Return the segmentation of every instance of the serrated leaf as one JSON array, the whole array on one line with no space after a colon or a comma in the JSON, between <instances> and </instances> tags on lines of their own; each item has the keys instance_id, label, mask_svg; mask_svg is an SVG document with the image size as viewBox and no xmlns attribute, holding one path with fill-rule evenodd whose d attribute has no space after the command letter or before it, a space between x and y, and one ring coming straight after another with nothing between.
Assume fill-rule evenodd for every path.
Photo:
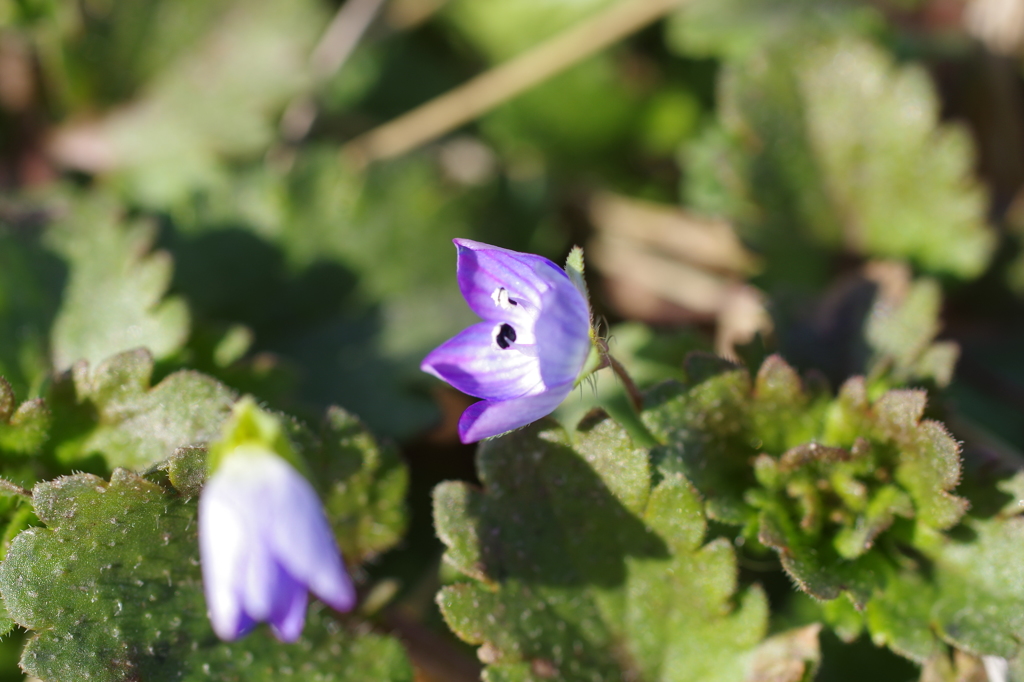
<instances>
[{"instance_id":1,"label":"serrated leaf","mask_svg":"<svg viewBox=\"0 0 1024 682\"><path fill-rule=\"evenodd\" d=\"M962 129L939 123L938 100L925 72L916 66L896 67L884 52L866 43L846 38L821 44L796 40L728 65L720 83L721 122L735 151L722 158L739 157L739 161L718 170L727 178L718 186L739 198L718 203L742 210L733 216L742 232L768 256L768 278L772 281L818 281L826 274L820 254L841 249L868 256L908 259L927 272L973 279L985 268L994 247L994 234L985 222L987 200L983 188L972 176L974 153L969 139Z\"/></svg>"},{"instance_id":2,"label":"serrated leaf","mask_svg":"<svg viewBox=\"0 0 1024 682\"><path fill-rule=\"evenodd\" d=\"M0 452L22 455L31 455L38 454L49 438L52 416L45 402L39 398L23 402L7 419L0 417Z\"/></svg>"},{"instance_id":3,"label":"serrated leaf","mask_svg":"<svg viewBox=\"0 0 1024 682\"><path fill-rule=\"evenodd\" d=\"M871 254L911 259L927 270L971 278L983 271L994 246L994 235L985 223L987 200L982 186L972 177L974 151L967 131L949 126L939 126L939 101L925 71L918 67L895 68L887 55L870 45L851 41L811 51L804 58L800 78L810 139L824 172L825 183L842 217L846 241Z\"/></svg>"},{"instance_id":4,"label":"serrated leaf","mask_svg":"<svg viewBox=\"0 0 1024 682\"><path fill-rule=\"evenodd\" d=\"M52 682L150 680L278 680L292 677L305 680L412 680L412 671L396 639L367 632L354 618L339 619L322 608L314 607L299 645L278 644L264 628L235 643L220 643L208 625L197 556L196 503L119 468L109 483L86 473L39 484L33 493L36 511L47 527L30 529L18 536L0 569L0 590L14 620L34 633L23 651L22 666L30 674Z\"/></svg>"},{"instance_id":5,"label":"serrated leaf","mask_svg":"<svg viewBox=\"0 0 1024 682\"><path fill-rule=\"evenodd\" d=\"M797 35L866 31L878 28L883 20L874 8L860 6L844 0L695 0L685 4L670 20L667 29L668 44L676 51L685 55L740 58L766 46L786 41Z\"/></svg>"},{"instance_id":6,"label":"serrated leaf","mask_svg":"<svg viewBox=\"0 0 1024 682\"><path fill-rule=\"evenodd\" d=\"M188 337L189 313L183 299L164 296L171 281L172 261L165 251L150 252L155 233L153 226L142 224L124 225L117 205L104 197L75 200L67 209L67 215L49 228L46 237L48 246L67 260L69 275L60 309L53 324L51 339L53 365L59 371L66 370L80 359L95 364L114 354L145 346L156 358L164 358L179 349Z\"/></svg>"},{"instance_id":7,"label":"serrated leaf","mask_svg":"<svg viewBox=\"0 0 1024 682\"><path fill-rule=\"evenodd\" d=\"M912 382L930 381L942 389L950 383L959 353L959 346L954 341L934 342L941 327L940 315L942 303L942 292L938 282L929 278L921 278L911 283L907 274L897 277L890 287L881 286L865 323L864 335L874 354L867 372L874 377L885 375L890 384L903 385Z\"/></svg>"},{"instance_id":8,"label":"serrated leaf","mask_svg":"<svg viewBox=\"0 0 1024 682\"><path fill-rule=\"evenodd\" d=\"M884 586L867 605L867 622L874 640L917 662L934 666L936 657L945 656L946 644L974 656L998 656L1010 659L1020 656L1024 622L1024 564L1020 556L1024 531L1024 519L995 517L987 520L970 520L956 538L937 538L924 544L923 557L929 563L921 565L922 555L917 555L916 561L905 561L902 568L891 568Z\"/></svg>"},{"instance_id":9,"label":"serrated leaf","mask_svg":"<svg viewBox=\"0 0 1024 682\"><path fill-rule=\"evenodd\" d=\"M481 646L480 656L488 665L485 680L600 679L742 680L751 672L752 652L765 632L766 602L757 587L739 594L735 606L736 568L732 547L720 539L704 545L705 523L700 500L682 475L667 472L654 484L646 450L635 447L621 427L607 419L589 422L571 437L560 429L540 423L480 445L477 468L485 487L481 492L463 483L445 483L435 491L435 524L448 549L444 561L474 580L445 588L437 598L448 623L462 639Z\"/></svg>"},{"instance_id":10,"label":"serrated leaf","mask_svg":"<svg viewBox=\"0 0 1024 682\"><path fill-rule=\"evenodd\" d=\"M913 527L926 534L951 527L964 515L966 501L951 494L960 479L959 446L940 424L922 418L925 394L919 391L890 391L872 404L862 378L850 379L835 399L809 393L795 372L776 355L765 360L753 385L745 370L691 372L691 386L664 387L653 394L642 419L662 445L651 452L659 471L685 474L706 498L706 510L711 518L739 527L747 538L777 551L785 570L800 588L819 599L835 599L845 591L861 609L885 583L891 560L887 549L875 551L876 546L898 519L911 519Z\"/></svg>"},{"instance_id":11,"label":"serrated leaf","mask_svg":"<svg viewBox=\"0 0 1024 682\"><path fill-rule=\"evenodd\" d=\"M666 400L661 405L649 400L653 408L643 414L645 426L666 445L652 450L652 458L660 471L683 473L706 498L706 511L709 518L735 524L743 524L752 512L744 497L745 491L754 481L749 462L751 455L749 397L751 381L746 371L733 368L706 381L696 383L691 390L677 392L673 400ZM693 363L687 362L689 377L699 376ZM714 466L704 466L705 462L714 462ZM709 405L716 405L718 409L707 409Z\"/></svg>"},{"instance_id":12,"label":"serrated leaf","mask_svg":"<svg viewBox=\"0 0 1024 682\"><path fill-rule=\"evenodd\" d=\"M187 197L191 193L225 180L227 161L259 155L274 138L276 117L291 98L305 90L311 82L307 59L324 18L322 7L315 2L294 0L258 0L246 2L217 2L213 8L194 16L178 8L159 13L160 19L186 21L185 42L149 67L155 72L135 94L137 99L109 111L101 120L69 126L56 135L51 150L66 164L89 172L110 171L136 202L163 209ZM172 33L176 27L158 20L154 32L157 39ZM97 162L97 154L80 154L83 145L104 150ZM120 29L135 32L137 27L122 25ZM94 50L106 47L101 40Z\"/></svg>"},{"instance_id":13,"label":"serrated leaf","mask_svg":"<svg viewBox=\"0 0 1024 682\"><path fill-rule=\"evenodd\" d=\"M995 655L1013 659L1019 654L1024 636L1024 561L1020 555L1024 546L1024 517L970 522L968 526L975 536L971 542L953 541L945 544L932 555L935 563L935 580L937 596L932 615L940 635L956 647L977 655Z\"/></svg>"},{"instance_id":14,"label":"serrated leaf","mask_svg":"<svg viewBox=\"0 0 1024 682\"><path fill-rule=\"evenodd\" d=\"M867 604L866 613L867 626L876 645L885 645L894 651L918 663L922 663L945 652L945 648L932 631L932 616L936 595L934 586L922 574L912 571L892 572L885 580L885 588Z\"/></svg>"},{"instance_id":15,"label":"serrated leaf","mask_svg":"<svg viewBox=\"0 0 1024 682\"><path fill-rule=\"evenodd\" d=\"M101 455L111 468L121 466L140 471L166 459L179 447L202 444L215 439L235 399L233 392L210 377L187 370L173 373L155 386L149 387L153 371L153 357L142 349L118 354L91 368L82 362L75 366L71 383L56 387L55 408L70 411L89 408L86 424L76 436L55 445L58 456L67 462L97 454Z\"/></svg>"},{"instance_id":16,"label":"serrated leaf","mask_svg":"<svg viewBox=\"0 0 1024 682\"><path fill-rule=\"evenodd\" d=\"M322 443L318 452L307 454L307 459L324 498L324 506L344 556L351 562L361 563L393 547L403 536L407 523L404 499L408 483L408 472L394 445L380 445L358 419L340 408L332 407L328 411L319 436Z\"/></svg>"}]
</instances>

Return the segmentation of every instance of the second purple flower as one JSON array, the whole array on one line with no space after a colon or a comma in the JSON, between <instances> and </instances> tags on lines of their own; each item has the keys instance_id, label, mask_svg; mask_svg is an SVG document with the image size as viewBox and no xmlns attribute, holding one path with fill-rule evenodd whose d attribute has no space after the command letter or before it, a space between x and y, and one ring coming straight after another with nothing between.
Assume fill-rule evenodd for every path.
<instances>
[{"instance_id":1,"label":"second purple flower","mask_svg":"<svg viewBox=\"0 0 1024 682\"><path fill-rule=\"evenodd\" d=\"M458 252L457 276L460 289L470 308L483 319L432 351L422 362L421 368L469 395L484 399L468 407L459 420L459 435L463 443L470 443L524 426L552 412L566 398L578 381L592 347L590 308L586 297L564 270L542 256L516 252L465 239L455 239Z\"/></svg>"}]
</instances>

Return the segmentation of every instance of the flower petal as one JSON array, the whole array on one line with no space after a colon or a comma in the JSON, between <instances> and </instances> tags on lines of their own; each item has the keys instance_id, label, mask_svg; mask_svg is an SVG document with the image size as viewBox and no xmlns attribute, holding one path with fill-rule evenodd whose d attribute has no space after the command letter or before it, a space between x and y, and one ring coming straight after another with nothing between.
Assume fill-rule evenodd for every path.
<instances>
[{"instance_id":1,"label":"flower petal","mask_svg":"<svg viewBox=\"0 0 1024 682\"><path fill-rule=\"evenodd\" d=\"M464 443L470 443L507 432L526 425L551 413L569 394L575 383L571 381L538 394L509 400L495 401L486 400L475 403L465 410L459 421L459 430L460 440Z\"/></svg>"},{"instance_id":2,"label":"flower petal","mask_svg":"<svg viewBox=\"0 0 1024 682\"><path fill-rule=\"evenodd\" d=\"M570 382L575 383L590 351L590 312L587 300L562 271L562 277L549 277L550 288L544 295L542 303L542 314L537 317L534 329L537 356L540 362L540 374L546 387Z\"/></svg>"},{"instance_id":3,"label":"flower petal","mask_svg":"<svg viewBox=\"0 0 1024 682\"><path fill-rule=\"evenodd\" d=\"M506 321L516 327L532 326L527 323L536 317L542 305L543 294L550 286L548 280L551 272L559 273L568 280L564 272L548 259L532 254L525 254L464 239L454 239L458 251L457 260L457 278L460 289L470 308L483 319L489 321ZM506 289L507 305L496 294L501 289Z\"/></svg>"},{"instance_id":4,"label":"flower petal","mask_svg":"<svg viewBox=\"0 0 1024 682\"><path fill-rule=\"evenodd\" d=\"M282 571L284 577L279 585L273 609L268 619L275 636L282 642L295 642L301 634L305 623L308 599L308 593L305 585L297 581L286 572Z\"/></svg>"},{"instance_id":5,"label":"flower petal","mask_svg":"<svg viewBox=\"0 0 1024 682\"><path fill-rule=\"evenodd\" d=\"M204 590L211 623L216 634L222 639L228 641L236 639L250 629L253 623L243 611L241 590L236 577L243 572L247 551L247 532L245 520L237 512L233 504L222 493L227 482L214 476L208 483L199 503L199 531L200 551Z\"/></svg>"},{"instance_id":6,"label":"flower petal","mask_svg":"<svg viewBox=\"0 0 1024 682\"><path fill-rule=\"evenodd\" d=\"M501 400L519 397L543 388L540 362L537 357L522 353L514 346L504 349L498 347L494 342L495 326L494 322L482 322L470 327L432 351L422 362L421 369L447 382L457 389L469 395L494 400Z\"/></svg>"},{"instance_id":7,"label":"flower petal","mask_svg":"<svg viewBox=\"0 0 1024 682\"><path fill-rule=\"evenodd\" d=\"M241 446L223 460L215 475L208 481L200 500L200 547L207 602L214 630L223 640L235 639L252 627L254 621L270 621L281 640L292 641L301 633L308 590L338 610L348 610L355 604L355 590L345 570L341 557L318 497L310 483L280 456L257 447Z\"/></svg>"},{"instance_id":8,"label":"flower petal","mask_svg":"<svg viewBox=\"0 0 1024 682\"><path fill-rule=\"evenodd\" d=\"M335 540L315 490L303 476L281 460L285 470L278 474L274 490L275 497L273 507L278 512L267 520L268 539L276 559L287 573L306 586L319 598L339 611L349 611L356 603L355 589L345 569Z\"/></svg>"}]
</instances>

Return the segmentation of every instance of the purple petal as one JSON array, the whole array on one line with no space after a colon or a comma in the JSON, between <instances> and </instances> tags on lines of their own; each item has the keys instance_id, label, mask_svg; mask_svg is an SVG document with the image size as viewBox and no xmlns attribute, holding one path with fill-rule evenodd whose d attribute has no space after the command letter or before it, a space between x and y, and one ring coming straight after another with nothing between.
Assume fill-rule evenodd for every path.
<instances>
[{"instance_id":1,"label":"purple petal","mask_svg":"<svg viewBox=\"0 0 1024 682\"><path fill-rule=\"evenodd\" d=\"M355 604L355 591L349 579L317 495L309 482L281 457L258 448L248 448L246 453L238 452L227 457L207 483L200 501L200 547L205 590L211 622L219 638L233 641L249 629L255 621L270 621L281 640L292 641L301 634L308 588L338 610L348 610Z\"/></svg>"},{"instance_id":2,"label":"purple petal","mask_svg":"<svg viewBox=\"0 0 1024 682\"><path fill-rule=\"evenodd\" d=\"M284 571L282 571L284 577L279 584L273 610L268 620L275 635L282 642L295 642L303 631L306 616L308 597L306 586L298 582Z\"/></svg>"},{"instance_id":3,"label":"purple petal","mask_svg":"<svg viewBox=\"0 0 1024 682\"><path fill-rule=\"evenodd\" d=\"M483 322L470 327L432 351L422 362L421 369L447 382L460 391L469 395L494 400L501 400L525 395L542 385L541 364L537 357L521 353L515 346L503 349L494 343L495 326L494 322Z\"/></svg>"},{"instance_id":4,"label":"purple petal","mask_svg":"<svg viewBox=\"0 0 1024 682\"><path fill-rule=\"evenodd\" d=\"M538 315L534 329L537 356L540 361L540 372L545 386L553 386L576 381L590 351L590 315L589 306L585 298L562 272L563 277L549 277L550 289L545 293L542 303L542 314Z\"/></svg>"},{"instance_id":5,"label":"purple petal","mask_svg":"<svg viewBox=\"0 0 1024 682\"><path fill-rule=\"evenodd\" d=\"M276 558L287 572L327 604L340 611L350 610L356 602L355 590L345 569L334 537L315 491L307 480L286 463L287 472L279 474L274 490L275 495L274 508L279 512L268 520L267 537Z\"/></svg>"},{"instance_id":6,"label":"purple petal","mask_svg":"<svg viewBox=\"0 0 1024 682\"><path fill-rule=\"evenodd\" d=\"M247 554L247 531L245 519L239 515L226 492L227 481L214 476L208 483L199 503L199 534L201 563L205 596L212 626L219 638L228 641L236 639L250 629L253 623L246 615L242 607L241 590L236 577L244 573L244 564Z\"/></svg>"},{"instance_id":7,"label":"purple petal","mask_svg":"<svg viewBox=\"0 0 1024 682\"><path fill-rule=\"evenodd\" d=\"M571 381L564 384L556 386L536 395L501 401L492 401L486 400L475 403L465 410L459 421L459 430L460 440L464 443L470 443L507 432L524 426L551 413L569 394L575 383Z\"/></svg>"},{"instance_id":8,"label":"purple petal","mask_svg":"<svg viewBox=\"0 0 1024 682\"><path fill-rule=\"evenodd\" d=\"M243 609L248 616L259 622L269 620L282 581L281 570L265 543L264 539L253 533L250 538L250 546L243 574L239 576L242 588Z\"/></svg>"},{"instance_id":9,"label":"purple petal","mask_svg":"<svg viewBox=\"0 0 1024 682\"><path fill-rule=\"evenodd\" d=\"M470 308L484 320L508 322L516 327L528 326L528 320L535 318L542 305L543 296L550 286L550 277L559 275L568 282L568 276L551 261L540 256L512 251L464 239L454 239L458 251L457 262L457 278L460 289ZM500 289L505 289L509 301L507 305L500 304L497 295Z\"/></svg>"}]
</instances>

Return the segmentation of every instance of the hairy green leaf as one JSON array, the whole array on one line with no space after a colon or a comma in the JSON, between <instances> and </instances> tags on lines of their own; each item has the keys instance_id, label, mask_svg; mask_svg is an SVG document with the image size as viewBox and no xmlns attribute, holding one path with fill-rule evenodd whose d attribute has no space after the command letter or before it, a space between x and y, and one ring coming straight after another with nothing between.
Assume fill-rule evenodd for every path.
<instances>
[{"instance_id":1,"label":"hairy green leaf","mask_svg":"<svg viewBox=\"0 0 1024 682\"><path fill-rule=\"evenodd\" d=\"M215 438L235 399L233 392L210 377L191 371L175 372L152 388L153 359L147 350L140 349L116 355L92 367L82 363L75 364L71 377L55 387L54 409L62 412L64 428L71 430L76 421L80 424L74 431L57 435L63 440L54 444L59 459L68 462L99 454L111 468L119 466L141 471L168 458L177 448L188 445L201 445Z\"/></svg>"},{"instance_id":2,"label":"hairy green leaf","mask_svg":"<svg viewBox=\"0 0 1024 682\"><path fill-rule=\"evenodd\" d=\"M698 158L717 162L704 168L720 176L717 191L700 193L737 212L732 215L748 238L768 255L769 276L777 281L813 280L826 274L807 253L841 249L868 256L908 259L925 271L965 278L977 277L986 266L994 246L994 235L985 220L987 202L983 188L972 176L974 151L965 130L939 122L938 99L925 71L918 66L895 66L889 56L867 43L847 39L824 42L794 41L729 64L720 82L721 123L727 135L716 139L717 152L703 150Z\"/></svg>"},{"instance_id":3,"label":"hairy green leaf","mask_svg":"<svg viewBox=\"0 0 1024 682\"><path fill-rule=\"evenodd\" d=\"M659 470L686 475L705 497L709 517L741 528L745 536L777 551L786 571L799 587L819 599L834 599L846 591L861 609L885 582L890 559L888 553L877 547L897 520L911 520L922 534L955 526L965 511L966 501L951 494L960 477L959 446L939 423L922 419L925 396L921 391L891 391L872 403L862 379L851 379L834 399L805 390L797 374L776 355L766 360L752 383L746 371L720 364L717 373L689 368L690 386L666 386L655 392L643 417L651 432L663 443L651 453Z\"/></svg>"},{"instance_id":4,"label":"hairy green leaf","mask_svg":"<svg viewBox=\"0 0 1024 682\"><path fill-rule=\"evenodd\" d=\"M325 509L334 529L344 556L351 562L361 563L394 546L402 537L406 528L405 495L408 484L408 472L394 446L378 444L358 419L340 408L334 407L329 410L319 435L321 443L318 452L308 454L306 458L314 472L325 499Z\"/></svg>"},{"instance_id":5,"label":"hairy green leaf","mask_svg":"<svg viewBox=\"0 0 1024 682\"><path fill-rule=\"evenodd\" d=\"M188 336L189 313L184 301L176 297L164 298L171 279L173 262L165 251L150 252L155 233L152 226L142 224L124 225L115 203L103 198L79 199L66 209L69 214L49 227L46 237L48 245L68 261L69 276L60 309L54 322L51 337L53 364L58 371L66 370L80 359L95 364L119 352L145 346L156 358L164 358L181 347Z\"/></svg>"},{"instance_id":6,"label":"hairy green leaf","mask_svg":"<svg viewBox=\"0 0 1024 682\"><path fill-rule=\"evenodd\" d=\"M40 399L25 401L15 409L16 401L14 391L4 377L0 376L0 453L30 455L38 454L50 435L51 415L44 401Z\"/></svg>"},{"instance_id":7,"label":"hairy green leaf","mask_svg":"<svg viewBox=\"0 0 1024 682\"><path fill-rule=\"evenodd\" d=\"M892 292L880 291L873 305L865 326L865 337L875 353L870 374L890 373L892 382L902 384L912 381L930 380L940 387L946 387L952 378L954 368L959 355L957 343L946 341L935 342L935 338L941 328L940 316L942 301L942 292L938 282L929 278L923 278L907 285L906 291Z\"/></svg>"},{"instance_id":8,"label":"hairy green leaf","mask_svg":"<svg viewBox=\"0 0 1024 682\"><path fill-rule=\"evenodd\" d=\"M18 536L0 569L0 590L14 620L33 633L22 655L22 666L30 674L52 682L77 682L83 679L117 682L132 680L282 680L412 680L412 671L397 640L368 632L355 618L340 618L319 605L312 607L304 635L296 646L277 643L264 627L235 643L220 643L208 625L197 556L196 500L176 494L120 468L109 482L91 475L81 474L38 484L33 493L35 510L46 526L30 529Z\"/></svg>"},{"instance_id":9,"label":"hairy green leaf","mask_svg":"<svg viewBox=\"0 0 1024 682\"><path fill-rule=\"evenodd\" d=\"M437 598L448 624L462 639L479 646L487 680L597 679L726 680L758 679L756 672L770 666L754 652L765 631L766 601L757 587L736 593L736 566L732 548L721 539L704 544L705 522L700 499L685 478L676 472L653 478L647 450L635 446L619 425L606 418L586 421L571 438L561 429L539 424L482 444L477 457L483 491L461 483L444 483L435 490L435 524L448 549L444 561L471 579L444 589ZM796 673L777 679L802 680L809 654L788 656L801 662ZM777 658L777 654L761 650L760 657Z\"/></svg>"}]
</instances>

